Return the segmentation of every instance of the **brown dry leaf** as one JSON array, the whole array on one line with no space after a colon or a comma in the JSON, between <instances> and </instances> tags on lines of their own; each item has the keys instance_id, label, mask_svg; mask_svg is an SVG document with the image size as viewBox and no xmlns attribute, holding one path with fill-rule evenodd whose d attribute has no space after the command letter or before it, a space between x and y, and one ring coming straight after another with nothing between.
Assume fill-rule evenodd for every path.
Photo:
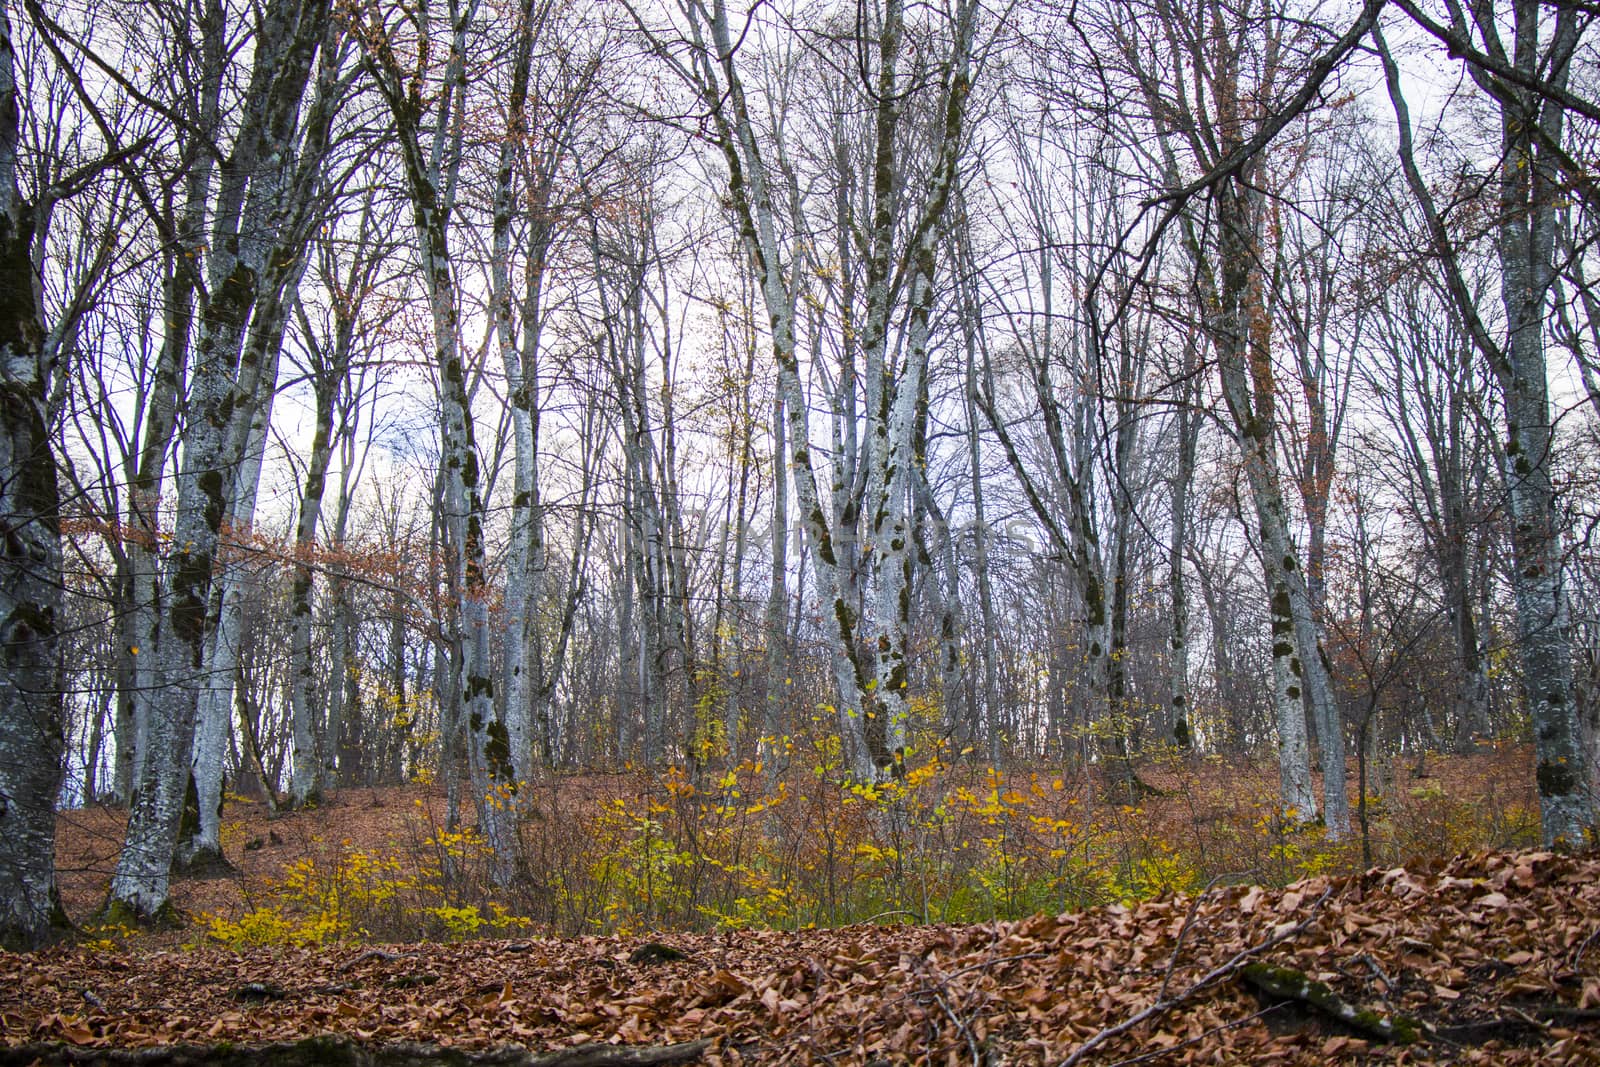
<instances>
[{"instance_id":1,"label":"brown dry leaf","mask_svg":"<svg viewBox=\"0 0 1600 1067\"><path fill-rule=\"evenodd\" d=\"M1261 886L1250 886L1250 890L1238 902L1238 912L1242 915L1254 915L1258 906L1261 902L1261 897L1266 895L1266 889L1262 889Z\"/></svg>"},{"instance_id":2,"label":"brown dry leaf","mask_svg":"<svg viewBox=\"0 0 1600 1067\"><path fill-rule=\"evenodd\" d=\"M1600 951L1590 952L1568 977L1579 946L1600 923L1600 859L1528 853L1463 858L1436 872L1386 871L1349 878L1318 906L1323 884L1308 882L1288 890L1220 889L1202 898L1185 933L1190 901L1171 899L1012 923L673 936L691 960L666 969L622 965L632 946L616 938L584 938L513 950L503 943L393 946L407 961L342 969L354 952L100 952L72 948L28 957L0 956L0 972L23 978L0 986L0 1034L10 1046L37 1039L137 1046L186 1040L277 1041L330 1028L375 1043L417 1039L481 1049L514 1040L534 1050L600 1041L658 1044L706 1036L723 1041L708 1063L863 1065L875 1053L899 1063L967 1063L971 1041L985 1042L988 1056L1022 1067L1060 1064L1085 1041L1152 1005L1164 986L1170 997L1273 933L1310 922L1266 958L1322 979L1359 1007L1385 996L1399 1009L1491 1044L1434 1047L1421 1053L1353 1040L1310 1014L1237 1025L1265 1006L1237 982L1223 981L1104 1044L1087 1061L1104 1065L1170 1047L1163 1063L1397 1064L1425 1059L1524 1065L1577 1062L1600 1054L1600 1038L1589 1020L1555 1019L1567 1037L1516 1022L1505 1004L1536 1017L1541 1005L1588 1011L1600 1008ZM266 974L293 997L218 1013L218 993ZM428 984L399 995L389 983L398 974L431 976ZM106 1005L88 1022L79 1016L86 988Z\"/></svg>"}]
</instances>

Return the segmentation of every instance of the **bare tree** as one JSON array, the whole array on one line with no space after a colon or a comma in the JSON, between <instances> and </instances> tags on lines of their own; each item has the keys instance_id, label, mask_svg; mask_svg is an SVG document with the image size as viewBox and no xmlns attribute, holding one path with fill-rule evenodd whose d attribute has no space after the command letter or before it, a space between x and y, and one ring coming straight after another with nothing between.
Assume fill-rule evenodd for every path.
<instances>
[{"instance_id":1,"label":"bare tree","mask_svg":"<svg viewBox=\"0 0 1600 1067\"><path fill-rule=\"evenodd\" d=\"M511 881L515 851L514 819L510 801L516 782L507 726L495 708L486 563L483 491L461 330L461 310L451 256L450 238L466 119L468 33L477 9L476 0L451 0L440 20L424 5L415 11L370 9L360 35L364 65L388 108L411 208L418 264L428 302L440 413L440 498L452 593L460 620L459 638L453 650L478 822L495 858L494 880L503 886ZM441 71L431 68L432 49L442 43L446 59Z\"/></svg>"},{"instance_id":2,"label":"bare tree","mask_svg":"<svg viewBox=\"0 0 1600 1067\"><path fill-rule=\"evenodd\" d=\"M1326 35L1277 4L1225 12L1156 3L1145 19L1121 20L1103 27L1154 134L1151 164L1165 195L1190 193L1181 176L1197 169L1209 178L1173 217L1192 266L1192 287L1201 322L1215 358L1224 404L1250 490L1270 608L1274 689L1278 723L1282 801L1301 820L1318 814L1310 772L1305 707L1319 723L1337 723L1331 680L1322 652L1301 556L1294 543L1280 465L1277 370L1274 357L1274 296L1265 265L1271 261L1267 223L1274 176L1265 146L1283 130L1330 57L1349 45L1343 40L1319 52ZM1326 813L1335 835L1349 828L1342 803ZM1343 796L1342 753L1327 778Z\"/></svg>"},{"instance_id":3,"label":"bare tree","mask_svg":"<svg viewBox=\"0 0 1600 1067\"><path fill-rule=\"evenodd\" d=\"M1575 8L1561 5L1547 18L1538 0L1517 0L1506 7L1448 5L1450 37L1467 45L1466 70L1479 90L1495 104L1500 124L1496 172L1483 183L1493 194L1493 236L1498 257L1504 330L1497 335L1473 297L1464 273L1462 241L1450 229L1416 160L1413 126L1398 67L1379 30L1375 32L1398 131L1401 168L1427 224L1435 260L1473 344L1493 372L1501 393L1506 427L1506 476L1515 560L1514 580L1524 695L1534 726L1542 833L1546 843L1576 845L1594 820L1593 788L1582 749L1563 590L1561 531L1551 473L1552 434L1545 323L1556 280L1557 233L1570 169L1564 148L1568 115L1592 110L1568 91L1573 57L1592 19Z\"/></svg>"},{"instance_id":4,"label":"bare tree","mask_svg":"<svg viewBox=\"0 0 1600 1067\"><path fill-rule=\"evenodd\" d=\"M856 496L848 508L863 519L874 592L870 618L864 621L837 548L853 534L824 511L796 348L796 304L804 258L790 242L805 221L794 216L793 182L785 183L785 129L762 130L747 88L737 29L722 2L684 6L684 24L675 41L646 27L655 52L688 85L707 114L711 141L723 157L736 225L756 271L769 318L801 517L810 545L833 663L840 728L856 776L891 772L903 757L909 675L906 659L913 549L910 533L910 467L927 363L925 323L933 290L934 253L957 182L978 15L976 5L960 0L925 27L934 59L925 70L905 71L906 11L900 0L863 10L854 68L873 120L867 207L854 239L863 264L861 329L866 429L859 486L835 480L835 489ZM932 118L920 200L908 199L907 115L915 98ZM907 338L901 362L891 358L891 329L898 314ZM870 653L857 639L870 634Z\"/></svg>"}]
</instances>

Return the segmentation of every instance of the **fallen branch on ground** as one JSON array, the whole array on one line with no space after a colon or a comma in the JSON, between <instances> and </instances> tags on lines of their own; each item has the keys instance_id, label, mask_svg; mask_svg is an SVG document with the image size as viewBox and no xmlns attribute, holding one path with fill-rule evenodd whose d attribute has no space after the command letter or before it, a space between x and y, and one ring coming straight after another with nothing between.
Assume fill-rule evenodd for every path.
<instances>
[{"instance_id":1,"label":"fallen branch on ground","mask_svg":"<svg viewBox=\"0 0 1600 1067\"><path fill-rule=\"evenodd\" d=\"M1182 991L1174 995L1160 997L1146 1008L1115 1025L1104 1028L1084 1041L1064 1062L1062 1067L1073 1067L1102 1044L1170 1011L1205 990L1237 974L1257 956L1297 936L1310 925L1332 892L1331 883L1310 907L1307 917L1292 926L1238 952L1226 962L1213 969ZM1181 940L1174 950L1175 955L1182 947Z\"/></svg>"},{"instance_id":2,"label":"fallen branch on ground","mask_svg":"<svg viewBox=\"0 0 1600 1067\"><path fill-rule=\"evenodd\" d=\"M1357 1008L1345 1001L1326 984L1312 979L1303 972L1262 962L1254 962L1245 966L1241 973L1246 982L1271 996L1299 1002L1316 1009L1365 1036L1382 1042L1408 1044L1416 1041L1420 1035L1418 1025L1411 1020L1399 1015L1386 1016L1373 1010Z\"/></svg>"}]
</instances>

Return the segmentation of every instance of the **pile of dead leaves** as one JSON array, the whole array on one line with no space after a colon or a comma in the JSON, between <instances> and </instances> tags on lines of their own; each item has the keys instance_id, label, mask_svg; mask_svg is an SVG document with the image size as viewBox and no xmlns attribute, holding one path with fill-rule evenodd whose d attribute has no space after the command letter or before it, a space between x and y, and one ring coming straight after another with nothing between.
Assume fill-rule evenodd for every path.
<instances>
[{"instance_id":1,"label":"pile of dead leaves","mask_svg":"<svg viewBox=\"0 0 1600 1067\"><path fill-rule=\"evenodd\" d=\"M799 933L750 932L670 937L662 944L608 938L235 953L214 949L149 952L63 949L27 956L0 956L0 1027L10 1058L56 1051L177 1045L252 1046L336 1034L357 1050L428 1046L483 1051L514 1043L534 1051L614 1045L677 1049L707 1064L932 1064L1458 1062L1546 1064L1600 1061L1600 858L1523 853L1479 855L1427 873L1397 869L1331 881L1318 878L1278 892L1237 885L1134 906L968 927L860 927ZM1295 979L1290 992L1251 980L1263 970Z\"/></svg>"}]
</instances>

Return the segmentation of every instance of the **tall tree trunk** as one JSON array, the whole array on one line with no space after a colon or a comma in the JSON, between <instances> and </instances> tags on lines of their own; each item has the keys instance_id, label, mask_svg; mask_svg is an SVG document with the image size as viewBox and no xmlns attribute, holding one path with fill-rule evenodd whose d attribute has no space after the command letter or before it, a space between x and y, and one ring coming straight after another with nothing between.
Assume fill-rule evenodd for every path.
<instances>
[{"instance_id":1,"label":"tall tree trunk","mask_svg":"<svg viewBox=\"0 0 1600 1067\"><path fill-rule=\"evenodd\" d=\"M128 515L129 534L125 542L128 575L119 615L119 654L123 659L115 730L116 754L113 770L113 795L119 804L129 804L145 745L144 740L151 700L162 685L155 657L163 602L158 548L160 501L176 429L180 384L192 328L195 284L190 265L178 265L170 251L164 257L172 263L163 274L163 306L166 325L154 372L140 451L129 476ZM205 193L202 185L181 226L179 240L199 245Z\"/></svg>"},{"instance_id":2,"label":"tall tree trunk","mask_svg":"<svg viewBox=\"0 0 1600 1067\"><path fill-rule=\"evenodd\" d=\"M1554 435L1550 410L1545 345L1545 312L1555 278L1554 253L1558 216L1566 197L1565 184L1544 145L1561 145L1565 110L1554 101L1521 89L1501 98L1502 146L1499 181L1500 213L1497 241L1508 340L1499 372L1507 425L1506 454L1515 567L1513 582L1518 614L1518 641L1525 697L1534 728L1542 831L1545 842L1579 847L1595 818L1593 788L1582 744L1573 685L1566 599L1562 586L1563 528L1550 471ZM1537 0L1517 0L1511 6L1515 24L1514 54L1520 71L1536 78L1549 58L1549 75L1564 89L1579 31L1577 10L1561 9L1550 27L1549 56L1540 56L1540 36L1547 17Z\"/></svg>"},{"instance_id":3,"label":"tall tree trunk","mask_svg":"<svg viewBox=\"0 0 1600 1067\"><path fill-rule=\"evenodd\" d=\"M1554 262L1557 224L1566 199L1559 156L1566 110L1556 97L1503 81L1480 66L1468 64L1468 73L1500 107L1501 141L1496 238L1506 330L1504 345L1491 336L1465 281L1453 239L1414 160L1410 119L1398 68L1379 32L1375 31L1398 128L1401 167L1423 214L1449 290L1474 344L1496 375L1504 403L1506 479L1511 515L1518 646L1524 698L1534 730L1542 837L1547 844L1577 847L1594 820L1593 788L1584 754L1572 676L1567 610L1562 584L1562 528L1549 466L1553 441L1544 335L1546 309L1556 277ZM1493 54L1508 58L1523 78L1543 78L1564 93L1579 35L1579 12L1563 8L1547 21L1537 0L1513 0L1509 25L1490 5L1472 9L1473 27ZM1453 29L1464 38L1470 34L1462 9L1452 7ZM1509 48L1500 36L1507 28L1514 35Z\"/></svg>"},{"instance_id":4,"label":"tall tree trunk","mask_svg":"<svg viewBox=\"0 0 1600 1067\"><path fill-rule=\"evenodd\" d=\"M587 591L587 570L597 518L592 498L596 487L596 467L607 432L606 420L592 408L584 416L578 475L580 488L575 507L576 520L557 622L555 645L547 653L541 641L534 641L531 657L533 710L544 762L552 767L568 755L576 734L555 715L555 693L564 676L578 611ZM542 578L535 588L542 589L549 558L543 535L542 506L535 508L535 564Z\"/></svg>"},{"instance_id":5,"label":"tall tree trunk","mask_svg":"<svg viewBox=\"0 0 1600 1067\"><path fill-rule=\"evenodd\" d=\"M1182 378L1185 383L1176 416L1176 461L1170 486L1172 523L1168 562L1170 612L1168 681L1170 737L1183 750L1194 744L1194 727L1189 670L1189 602L1186 583L1185 563L1189 534L1189 496L1195 470L1199 423L1199 389L1194 380L1197 354L1193 342L1185 342Z\"/></svg>"},{"instance_id":6,"label":"tall tree trunk","mask_svg":"<svg viewBox=\"0 0 1600 1067\"><path fill-rule=\"evenodd\" d=\"M1236 431L1260 534L1260 545L1269 602L1274 705L1277 714L1281 803L1297 820L1315 820L1317 805L1312 783L1303 684L1308 660L1301 654L1299 623L1306 614L1296 610L1296 602L1307 599L1288 525L1287 511L1278 474L1274 421L1271 416L1269 356L1260 351L1248 365L1244 345L1215 339L1232 336L1234 324L1221 326L1212 336L1218 345L1223 391ZM1256 379L1252 396L1252 373Z\"/></svg>"},{"instance_id":7,"label":"tall tree trunk","mask_svg":"<svg viewBox=\"0 0 1600 1067\"><path fill-rule=\"evenodd\" d=\"M207 299L200 320L179 478L172 552L167 565L168 602L156 651L164 685L152 707L147 732L149 759L142 759L124 847L109 891L108 908L143 921L164 912L188 777L199 693L214 616L210 610L213 577L224 524L256 405L272 387L282 326L271 328L301 268L313 197L339 95L331 9L326 0L273 0L261 13L239 135L212 210ZM320 53L324 60L301 128L302 102ZM215 8L213 30L225 33L222 12Z\"/></svg>"},{"instance_id":8,"label":"tall tree trunk","mask_svg":"<svg viewBox=\"0 0 1600 1067\"><path fill-rule=\"evenodd\" d=\"M52 372L45 343L40 275L33 258L34 210L22 197L17 180L20 101L7 0L0 0L0 417L0 604L0 946L25 949L39 946L66 927L55 884L55 806L62 779L65 741L58 628L62 609L59 492L46 401Z\"/></svg>"},{"instance_id":9,"label":"tall tree trunk","mask_svg":"<svg viewBox=\"0 0 1600 1067\"><path fill-rule=\"evenodd\" d=\"M362 719L360 675L353 645L359 626L350 582L341 563L330 571L328 587L332 618L326 708L320 731L323 766L319 775L323 785L355 785L371 781L381 766L381 754L376 748L383 733L371 738L372 752L367 751L366 733ZM344 401L337 416L340 476L330 540L335 555L344 558L350 519L362 463L358 459L359 389L347 383L351 368L354 316L341 324L336 359L339 377L346 382Z\"/></svg>"},{"instance_id":10,"label":"tall tree trunk","mask_svg":"<svg viewBox=\"0 0 1600 1067\"><path fill-rule=\"evenodd\" d=\"M479 466L449 242L454 186L453 168L460 166L466 103L466 38L477 4L449 3L451 46L443 76L443 95L424 101L421 81L411 77L393 52L387 37L377 34L364 39L366 63L389 106L399 146L412 213L417 255L430 309L434 365L439 390L443 516L452 582L459 599L460 631L454 654L459 657L459 692L479 830L492 850L491 876L496 885L508 885L513 875L516 848L514 815L510 801L517 787L506 724L495 712L483 505ZM433 124L435 141L429 149L421 141L426 122Z\"/></svg>"},{"instance_id":11,"label":"tall tree trunk","mask_svg":"<svg viewBox=\"0 0 1600 1067\"><path fill-rule=\"evenodd\" d=\"M1261 219L1257 194L1242 183L1229 182L1215 190L1217 245L1215 266L1206 263L1193 235L1187 241L1207 305L1207 331L1217 356L1223 396L1236 437L1256 517L1269 606L1274 703L1278 729L1281 803L1297 820L1314 820L1318 812L1310 770L1309 740L1305 712L1308 689L1312 700L1331 700L1331 690L1317 645L1303 573L1291 539L1278 462L1275 384L1270 349L1271 319L1258 260Z\"/></svg>"},{"instance_id":12,"label":"tall tree trunk","mask_svg":"<svg viewBox=\"0 0 1600 1067\"><path fill-rule=\"evenodd\" d=\"M177 218L171 221L173 243L162 250L162 334L138 457L129 475L127 556L129 561L128 600L121 607L121 650L127 657L126 684L119 698L114 792L119 802L130 805L148 750L145 737L154 698L165 686L157 656L165 605L161 574L159 514L177 426L182 385L194 334L197 296L200 289L200 252L207 244L206 222L208 199L217 165L214 152L194 144L219 127L222 87L226 69L226 47L221 4L207 2L198 27L197 68L185 73L195 87L192 96L183 100L186 121L179 143L189 164L182 178L183 202Z\"/></svg>"},{"instance_id":13,"label":"tall tree trunk","mask_svg":"<svg viewBox=\"0 0 1600 1067\"><path fill-rule=\"evenodd\" d=\"M784 751L785 709L790 686L787 646L788 597L787 592L787 560L789 533L788 500L789 476L786 454L784 400L781 392L775 392L772 405L772 459L773 495L770 544L771 567L767 600L763 624L765 649L764 666L766 681L763 728L764 744L769 745L766 760L775 775L779 764L778 754Z\"/></svg>"},{"instance_id":14,"label":"tall tree trunk","mask_svg":"<svg viewBox=\"0 0 1600 1067\"><path fill-rule=\"evenodd\" d=\"M889 313L901 297L916 289L923 244L935 241L955 185L969 85L975 6L964 1L955 5L949 51L937 59L938 92L933 101L939 118L926 194L909 219L911 239L894 257L895 222L904 190L896 140L905 89L897 75L904 15L901 0L889 0L876 29L874 203L868 241L867 315L861 348L868 359L868 464L865 511L875 550L886 550L872 562L881 581L875 600L876 663L872 669L857 640L862 621L850 595L835 535L847 540L846 522L832 523L821 505L821 491L811 452L808 417L796 350L794 279L786 275L785 256L769 170L745 95L727 9L721 2L688 10L690 42L695 45L689 65L678 64L665 44L656 49L689 83L707 106L713 136L729 170L729 191L740 235L758 278L768 317L794 470L795 491L811 552L831 653L841 737L854 775L866 778L895 768L905 714L904 571L910 559L905 497L909 446L900 446L901 467L888 469L890 423L896 420L909 431L919 390L915 368L907 368L910 397L897 404L884 359ZM873 725L862 751L853 744L862 723Z\"/></svg>"},{"instance_id":15,"label":"tall tree trunk","mask_svg":"<svg viewBox=\"0 0 1600 1067\"><path fill-rule=\"evenodd\" d=\"M554 186L568 151L567 131L579 112L595 67L588 67L575 90L563 98L534 101L535 105L552 107L547 128L529 130L529 89L535 40L553 31L550 5L524 0L515 46L506 116L507 135L501 145L493 202L491 309L506 379L513 434L514 483L505 593L504 695L513 766L519 781L531 777L536 743L544 760L549 760L549 734L542 691L545 683L544 652L538 621L548 567L539 461L539 361L546 312L543 299L550 252L557 233ZM518 216L527 227L523 242L522 296L517 302L512 293L512 224ZM513 322L513 306L521 313L520 341Z\"/></svg>"},{"instance_id":16,"label":"tall tree trunk","mask_svg":"<svg viewBox=\"0 0 1600 1067\"><path fill-rule=\"evenodd\" d=\"M726 558L728 527L733 526L733 556L727 563L731 584L726 597L733 621L725 620L722 609L723 580L718 581L718 614L712 637L718 652L724 687L723 728L728 765L738 765L743 707L744 675L742 649L743 617L743 574L748 545L749 524L746 517L751 477L755 467L753 451L754 419L749 403L756 348L752 340L742 375L742 389L736 417L740 423L737 463L738 494L730 493L731 511L724 516L723 546L718 558ZM734 665L731 671L727 663L730 659Z\"/></svg>"},{"instance_id":17,"label":"tall tree trunk","mask_svg":"<svg viewBox=\"0 0 1600 1067\"><path fill-rule=\"evenodd\" d=\"M982 321L979 304L971 282L965 282L962 321L965 362L965 382L963 392L965 408L967 456L973 505L974 563L983 639L978 645L983 665L982 721L986 740L988 761L991 768L1000 766L1003 742L999 703L998 665L993 636L999 633L994 605L989 560L992 537L984 502L982 454L978 419L980 388L975 361ZM967 241L963 240L963 276L972 277Z\"/></svg>"}]
</instances>

